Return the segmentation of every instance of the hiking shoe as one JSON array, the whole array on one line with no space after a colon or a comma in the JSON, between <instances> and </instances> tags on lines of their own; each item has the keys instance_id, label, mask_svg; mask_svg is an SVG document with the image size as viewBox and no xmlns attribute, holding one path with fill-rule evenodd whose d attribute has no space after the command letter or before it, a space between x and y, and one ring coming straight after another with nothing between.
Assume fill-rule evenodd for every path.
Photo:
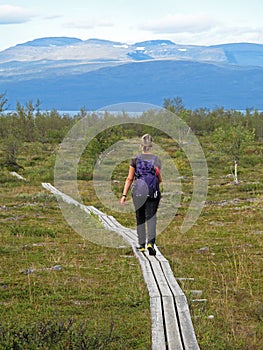
<instances>
[{"instance_id":1,"label":"hiking shoe","mask_svg":"<svg viewBox=\"0 0 263 350\"><path fill-rule=\"evenodd\" d=\"M145 252L145 246L144 245L140 245L137 247L135 248L141 252Z\"/></svg>"},{"instance_id":2,"label":"hiking shoe","mask_svg":"<svg viewBox=\"0 0 263 350\"><path fill-rule=\"evenodd\" d=\"M149 243L147 246L147 247L149 254L150 255L156 256L154 255L156 255L156 251L153 246L153 245Z\"/></svg>"}]
</instances>

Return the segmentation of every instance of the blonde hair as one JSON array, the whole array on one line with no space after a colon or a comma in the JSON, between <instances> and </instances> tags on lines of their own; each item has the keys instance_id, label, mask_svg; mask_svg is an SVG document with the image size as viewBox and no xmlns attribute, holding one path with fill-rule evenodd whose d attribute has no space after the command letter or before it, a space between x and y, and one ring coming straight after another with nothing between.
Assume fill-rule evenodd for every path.
<instances>
[{"instance_id":1,"label":"blonde hair","mask_svg":"<svg viewBox=\"0 0 263 350\"><path fill-rule=\"evenodd\" d=\"M141 146L144 152L150 151L152 147L153 141L153 139L151 135L150 134L146 134L142 136L141 141Z\"/></svg>"}]
</instances>

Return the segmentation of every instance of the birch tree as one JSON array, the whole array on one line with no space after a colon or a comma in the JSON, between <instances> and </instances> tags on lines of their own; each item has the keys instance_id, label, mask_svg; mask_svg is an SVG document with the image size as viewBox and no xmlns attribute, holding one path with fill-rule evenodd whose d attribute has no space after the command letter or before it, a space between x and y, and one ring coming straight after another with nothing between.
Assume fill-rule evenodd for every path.
<instances>
[{"instance_id":1,"label":"birch tree","mask_svg":"<svg viewBox=\"0 0 263 350\"><path fill-rule=\"evenodd\" d=\"M8 101L6 97L6 93L0 93L0 113L1 113L7 109L7 101Z\"/></svg>"},{"instance_id":2,"label":"birch tree","mask_svg":"<svg viewBox=\"0 0 263 350\"><path fill-rule=\"evenodd\" d=\"M239 124L240 125L234 126L230 126L226 125L225 127L218 127L213 133L213 139L217 148L217 151L226 155L230 157L234 164L234 184L239 184L238 177L238 164L244 150L250 143L254 141L255 137L255 130L250 130Z\"/></svg>"}]
</instances>

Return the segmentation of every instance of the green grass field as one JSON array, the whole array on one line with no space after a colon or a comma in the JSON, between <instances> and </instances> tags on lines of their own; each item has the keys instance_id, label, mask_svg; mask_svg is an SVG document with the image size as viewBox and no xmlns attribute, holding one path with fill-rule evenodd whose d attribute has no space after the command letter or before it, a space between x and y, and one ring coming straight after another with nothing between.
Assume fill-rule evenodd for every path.
<instances>
[{"instance_id":1,"label":"green grass field","mask_svg":"<svg viewBox=\"0 0 263 350\"><path fill-rule=\"evenodd\" d=\"M116 249L99 246L84 239L70 228L62 215L55 197L41 187L41 182L53 182L53 170L57 147L50 144L28 143L23 146L17 161L24 167L19 172L27 181L19 180L12 176L7 168L1 169L0 220L1 233L0 258L0 349L147 349L151 349L151 330L149 297L139 264L130 248ZM184 174L182 204L172 222L156 240L163 255L168 259L176 277L181 278L194 278L194 280L178 280L188 299L193 322L201 350L258 350L262 347L263 331L263 301L262 297L263 241L262 211L263 207L263 169L262 164L263 144L254 142L245 151L239 167L239 185L234 185L232 177L227 177L231 167L223 157L219 159L211 151L210 137L199 137L207 159L209 174L209 186L207 200L199 219L189 231L182 235L179 230L189 203L192 181L187 168L181 167ZM96 197L92 188L92 181L81 179L78 183L85 203L104 209ZM124 226L134 226L134 216L115 215ZM115 189L117 195L121 192L127 169L125 165ZM202 296L195 297L194 290L202 290Z\"/></svg>"}]
</instances>

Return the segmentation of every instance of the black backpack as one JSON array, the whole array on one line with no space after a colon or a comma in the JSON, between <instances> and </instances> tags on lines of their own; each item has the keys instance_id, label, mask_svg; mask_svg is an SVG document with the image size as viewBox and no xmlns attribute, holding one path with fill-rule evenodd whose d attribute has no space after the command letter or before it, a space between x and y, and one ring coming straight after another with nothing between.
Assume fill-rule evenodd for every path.
<instances>
[{"instance_id":1,"label":"black backpack","mask_svg":"<svg viewBox=\"0 0 263 350\"><path fill-rule=\"evenodd\" d=\"M148 198L156 199L160 196L159 182L154 165L156 157L153 154L151 159L143 159L142 155L138 155L136 161L135 178L135 182L133 188L132 194L136 197L140 197L144 202Z\"/></svg>"}]
</instances>

